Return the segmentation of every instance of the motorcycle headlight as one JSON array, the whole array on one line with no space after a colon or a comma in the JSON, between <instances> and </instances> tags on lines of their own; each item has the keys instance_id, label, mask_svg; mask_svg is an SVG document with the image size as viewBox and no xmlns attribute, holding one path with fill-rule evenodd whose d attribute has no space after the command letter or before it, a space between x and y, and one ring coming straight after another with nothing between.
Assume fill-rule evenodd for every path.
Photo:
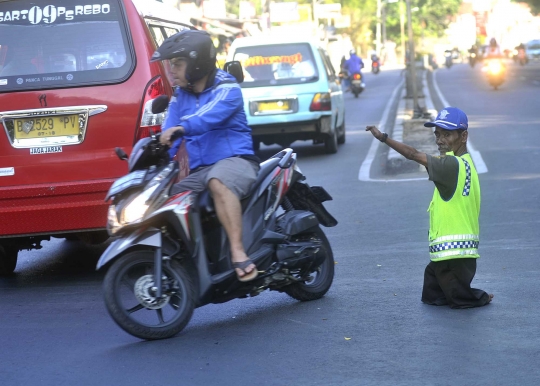
<instances>
[{"instance_id":1,"label":"motorcycle headlight","mask_svg":"<svg viewBox=\"0 0 540 386\"><path fill-rule=\"evenodd\" d=\"M156 191L164 179L170 175L174 168L170 165L157 174L146 186L144 190L138 195L132 199L129 203L118 208L114 205L109 206L108 219L108 225L109 233L112 234L116 233L119 229L126 225L141 221L143 219L149 208L159 197L156 196ZM166 192L165 194L161 194L161 196L166 197Z\"/></svg>"},{"instance_id":2,"label":"motorcycle headlight","mask_svg":"<svg viewBox=\"0 0 540 386\"><path fill-rule=\"evenodd\" d=\"M125 206L121 213L121 223L125 224L125 225L133 223L142 219L148 209L150 205L149 200L152 195L158 187L159 183L146 189L139 195L134 198L129 204Z\"/></svg>"},{"instance_id":3,"label":"motorcycle headlight","mask_svg":"<svg viewBox=\"0 0 540 386\"><path fill-rule=\"evenodd\" d=\"M501 72L503 68L501 63L499 62L492 62L490 63L489 64L489 71L494 74L497 74Z\"/></svg>"}]
</instances>

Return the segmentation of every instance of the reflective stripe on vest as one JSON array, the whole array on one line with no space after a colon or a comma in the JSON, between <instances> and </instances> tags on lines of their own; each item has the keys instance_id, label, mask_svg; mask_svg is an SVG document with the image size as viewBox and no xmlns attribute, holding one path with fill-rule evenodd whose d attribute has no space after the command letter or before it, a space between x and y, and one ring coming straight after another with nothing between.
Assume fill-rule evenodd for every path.
<instances>
[{"instance_id":1,"label":"reflective stripe on vest","mask_svg":"<svg viewBox=\"0 0 540 386\"><path fill-rule=\"evenodd\" d=\"M462 250L453 250L435 253L430 254L431 259L437 259L446 258L452 256L465 256L469 257L469 256L478 254L478 249L464 249Z\"/></svg>"},{"instance_id":2,"label":"reflective stripe on vest","mask_svg":"<svg viewBox=\"0 0 540 386\"><path fill-rule=\"evenodd\" d=\"M472 234L464 234L462 235L449 235L437 238L430 243L429 250L431 259L439 259L444 257L464 255L474 255L478 254L479 236Z\"/></svg>"},{"instance_id":3,"label":"reflective stripe on vest","mask_svg":"<svg viewBox=\"0 0 540 386\"><path fill-rule=\"evenodd\" d=\"M473 234L463 234L461 235L450 235L439 237L431 241L430 245L437 243L453 241L477 240L479 240L479 235Z\"/></svg>"},{"instance_id":4,"label":"reflective stripe on vest","mask_svg":"<svg viewBox=\"0 0 540 386\"><path fill-rule=\"evenodd\" d=\"M462 159L464 163L466 172L465 182L462 194L464 196L469 196L470 192L471 178L471 169L469 163L464 159Z\"/></svg>"}]
</instances>

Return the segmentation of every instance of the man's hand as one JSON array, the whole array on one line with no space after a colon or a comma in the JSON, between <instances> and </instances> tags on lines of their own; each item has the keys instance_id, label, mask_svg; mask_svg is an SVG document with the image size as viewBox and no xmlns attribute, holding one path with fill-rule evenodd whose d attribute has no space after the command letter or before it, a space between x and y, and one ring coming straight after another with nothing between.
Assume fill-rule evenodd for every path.
<instances>
[{"instance_id":1,"label":"man's hand","mask_svg":"<svg viewBox=\"0 0 540 386\"><path fill-rule=\"evenodd\" d=\"M181 126L175 126L177 127L172 127L164 131L160 136L160 142L161 144L170 146L172 145L171 141L171 137L177 132L180 131L183 136L184 132L184 128Z\"/></svg>"},{"instance_id":2,"label":"man's hand","mask_svg":"<svg viewBox=\"0 0 540 386\"><path fill-rule=\"evenodd\" d=\"M388 136L384 142L390 147L408 159L417 162L422 165L427 167L427 155L410 146L392 139L390 142ZM375 138L380 141L383 137L383 133L378 130L376 126L367 126L365 131L370 131Z\"/></svg>"},{"instance_id":3,"label":"man's hand","mask_svg":"<svg viewBox=\"0 0 540 386\"><path fill-rule=\"evenodd\" d=\"M370 131L375 138L379 140L382 138L382 133L378 130L376 126L367 126L366 129L366 131Z\"/></svg>"}]
</instances>

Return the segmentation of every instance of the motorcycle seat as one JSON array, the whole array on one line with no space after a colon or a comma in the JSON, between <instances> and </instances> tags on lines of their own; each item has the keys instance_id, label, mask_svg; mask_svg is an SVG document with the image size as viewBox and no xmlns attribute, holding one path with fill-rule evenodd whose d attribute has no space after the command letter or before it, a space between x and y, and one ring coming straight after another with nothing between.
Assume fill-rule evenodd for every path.
<instances>
[{"instance_id":1,"label":"motorcycle seat","mask_svg":"<svg viewBox=\"0 0 540 386\"><path fill-rule=\"evenodd\" d=\"M250 189L249 193L241 200L242 209L244 210L248 203L250 198L264 180L276 167L279 163L281 159L279 158L271 158L265 161L260 164L260 169L258 173L255 181ZM215 212L214 202L208 188L199 194L198 199L198 204L200 209L205 212L210 213Z\"/></svg>"}]
</instances>

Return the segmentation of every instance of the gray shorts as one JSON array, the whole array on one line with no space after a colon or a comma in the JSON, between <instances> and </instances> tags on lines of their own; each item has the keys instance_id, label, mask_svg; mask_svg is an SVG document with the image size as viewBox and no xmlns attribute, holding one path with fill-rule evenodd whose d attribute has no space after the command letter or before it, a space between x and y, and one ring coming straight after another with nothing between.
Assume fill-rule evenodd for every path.
<instances>
[{"instance_id":1,"label":"gray shorts","mask_svg":"<svg viewBox=\"0 0 540 386\"><path fill-rule=\"evenodd\" d=\"M188 190L199 193L206 189L210 180L216 178L228 188L240 199L244 198L249 192L251 187L257 178L257 174L260 168L259 164L239 157L229 157L207 167L204 167L191 174L178 183L173 186L171 194L175 194Z\"/></svg>"}]
</instances>

